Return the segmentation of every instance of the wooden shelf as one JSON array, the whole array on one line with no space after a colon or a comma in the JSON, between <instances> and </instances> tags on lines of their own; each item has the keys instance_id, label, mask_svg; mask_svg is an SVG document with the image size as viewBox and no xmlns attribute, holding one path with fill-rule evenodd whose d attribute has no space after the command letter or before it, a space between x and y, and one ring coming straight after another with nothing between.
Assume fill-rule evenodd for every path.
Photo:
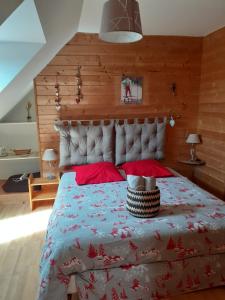
<instances>
[{"instance_id":1,"label":"wooden shelf","mask_svg":"<svg viewBox=\"0 0 225 300\"><path fill-rule=\"evenodd\" d=\"M36 121L33 121L31 122L2 122L1 121L0 126L3 125L24 125L33 124L31 125L36 124Z\"/></svg>"},{"instance_id":2,"label":"wooden shelf","mask_svg":"<svg viewBox=\"0 0 225 300\"><path fill-rule=\"evenodd\" d=\"M199 160L194 161L188 160L178 160L179 163L181 163L189 165L194 165L198 166L205 165L205 161Z\"/></svg>"},{"instance_id":3,"label":"wooden shelf","mask_svg":"<svg viewBox=\"0 0 225 300\"><path fill-rule=\"evenodd\" d=\"M10 155L0 157L1 162L2 161L15 160L19 160L34 159L39 159L40 157L38 153L36 152L26 155L18 155L8 154Z\"/></svg>"},{"instance_id":4,"label":"wooden shelf","mask_svg":"<svg viewBox=\"0 0 225 300\"><path fill-rule=\"evenodd\" d=\"M58 185L59 183L59 178L52 179L42 178L32 178L30 184L32 186L38 186L42 185L40 186L49 185Z\"/></svg>"},{"instance_id":5,"label":"wooden shelf","mask_svg":"<svg viewBox=\"0 0 225 300\"><path fill-rule=\"evenodd\" d=\"M34 207L34 203L41 201L55 200L56 195L60 178L58 177L54 179L40 178L33 178L32 174L30 174L28 182L29 186L29 190L30 206L32 211ZM34 188L38 186L42 187L41 188L41 190L35 190Z\"/></svg>"},{"instance_id":6,"label":"wooden shelf","mask_svg":"<svg viewBox=\"0 0 225 300\"><path fill-rule=\"evenodd\" d=\"M16 174L27 173L35 172L40 170L40 157L38 141L37 124L36 122L25 122L21 121L23 122L8 122L0 123L0 134L1 140L0 144L5 147L8 154L7 156L0 157L0 179L6 179L11 176ZM11 149L31 149L31 154L27 155L16 155Z\"/></svg>"},{"instance_id":7,"label":"wooden shelf","mask_svg":"<svg viewBox=\"0 0 225 300\"><path fill-rule=\"evenodd\" d=\"M32 201L41 201L50 200L54 200L56 196L57 190L55 191L38 191L40 192L34 191L32 197Z\"/></svg>"}]
</instances>

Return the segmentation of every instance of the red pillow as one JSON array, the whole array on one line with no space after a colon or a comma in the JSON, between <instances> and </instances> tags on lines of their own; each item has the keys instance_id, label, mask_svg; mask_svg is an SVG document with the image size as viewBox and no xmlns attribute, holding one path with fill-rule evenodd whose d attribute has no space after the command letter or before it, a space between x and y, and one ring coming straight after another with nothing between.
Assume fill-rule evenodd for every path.
<instances>
[{"instance_id":1,"label":"red pillow","mask_svg":"<svg viewBox=\"0 0 225 300\"><path fill-rule=\"evenodd\" d=\"M109 162L97 162L99 163L94 163L86 165L78 166L72 166L71 169L76 172L76 181L78 185L91 184L96 184L103 183L120 181L124 181L124 179L117 170L113 163Z\"/></svg>"},{"instance_id":2,"label":"red pillow","mask_svg":"<svg viewBox=\"0 0 225 300\"><path fill-rule=\"evenodd\" d=\"M137 160L139 161L128 162L123 164L121 167L126 173L126 175L146 176L148 177L152 176L156 178L161 177L169 177L174 176L168 169L163 166L158 162L154 160Z\"/></svg>"}]
</instances>

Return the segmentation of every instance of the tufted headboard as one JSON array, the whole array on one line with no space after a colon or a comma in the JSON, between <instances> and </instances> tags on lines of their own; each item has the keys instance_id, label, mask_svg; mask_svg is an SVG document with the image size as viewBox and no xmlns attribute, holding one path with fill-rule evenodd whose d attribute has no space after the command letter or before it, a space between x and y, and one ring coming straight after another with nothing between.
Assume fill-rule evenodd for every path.
<instances>
[{"instance_id":1,"label":"tufted headboard","mask_svg":"<svg viewBox=\"0 0 225 300\"><path fill-rule=\"evenodd\" d=\"M147 159L162 159L164 156L164 145L166 122L167 122L166 117L161 121L156 118L151 124L149 119L145 119L144 123L140 124L135 119L133 124L128 124L128 120L124 120L123 124L120 124L118 120L110 120L109 124L105 125L103 119L99 125L95 125L90 120L88 125L82 125L81 121L76 121L76 126L72 126L71 122L67 121L68 125L65 125L61 122L55 124L55 129L60 133L60 167L74 165L78 165L104 161L114 162L118 165L128 161Z\"/></svg>"},{"instance_id":2,"label":"tufted headboard","mask_svg":"<svg viewBox=\"0 0 225 300\"><path fill-rule=\"evenodd\" d=\"M83 125L78 122L77 126L72 126L69 122L67 126L63 125L65 124L55 123L55 129L59 131L60 137L60 167L74 165L78 165L97 162L104 161L114 162L114 155L113 151L114 147L113 138L113 129L114 123L112 120L109 125L104 125L104 121L99 125L94 125L91 123L88 125Z\"/></svg>"},{"instance_id":3,"label":"tufted headboard","mask_svg":"<svg viewBox=\"0 0 225 300\"><path fill-rule=\"evenodd\" d=\"M116 136L116 142L115 161L117 165L130 161L148 159L164 159L164 149L165 131L167 119L165 117L161 123L156 117L153 123L149 123L149 119L145 119L145 123L139 125L138 120L135 120L134 124L129 124L125 121L123 125L115 124Z\"/></svg>"}]
</instances>

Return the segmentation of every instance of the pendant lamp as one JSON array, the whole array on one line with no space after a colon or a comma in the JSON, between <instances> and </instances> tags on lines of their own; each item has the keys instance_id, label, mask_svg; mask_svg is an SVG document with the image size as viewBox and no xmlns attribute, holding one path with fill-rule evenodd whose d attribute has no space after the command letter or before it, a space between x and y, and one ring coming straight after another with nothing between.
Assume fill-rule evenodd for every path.
<instances>
[{"instance_id":1,"label":"pendant lamp","mask_svg":"<svg viewBox=\"0 0 225 300\"><path fill-rule=\"evenodd\" d=\"M139 6L138 2L135 0L109 0L104 3L102 18L101 27L99 37L104 41L114 43L129 43L136 42L142 39L143 35L142 36L142 31L140 15Z\"/></svg>"}]
</instances>

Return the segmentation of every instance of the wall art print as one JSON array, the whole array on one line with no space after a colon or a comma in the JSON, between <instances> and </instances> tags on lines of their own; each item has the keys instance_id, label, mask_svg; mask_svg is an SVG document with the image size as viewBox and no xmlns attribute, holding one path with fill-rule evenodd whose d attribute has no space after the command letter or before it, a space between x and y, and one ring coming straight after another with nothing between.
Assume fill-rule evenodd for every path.
<instances>
[{"instance_id":1,"label":"wall art print","mask_svg":"<svg viewBox=\"0 0 225 300\"><path fill-rule=\"evenodd\" d=\"M121 102L125 104L141 104L142 102L142 93L143 77L138 77L122 75L121 88Z\"/></svg>"}]
</instances>

